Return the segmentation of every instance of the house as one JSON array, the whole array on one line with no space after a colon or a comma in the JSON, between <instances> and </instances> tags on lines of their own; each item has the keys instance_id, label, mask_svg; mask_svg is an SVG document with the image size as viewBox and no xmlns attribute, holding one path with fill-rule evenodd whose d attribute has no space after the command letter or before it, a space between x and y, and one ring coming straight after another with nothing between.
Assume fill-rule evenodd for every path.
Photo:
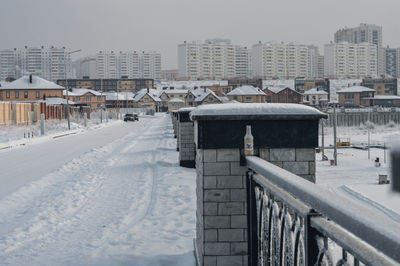
<instances>
[{"instance_id":1,"label":"house","mask_svg":"<svg viewBox=\"0 0 400 266\"><path fill-rule=\"evenodd\" d=\"M109 108L133 108L134 106L134 98L135 94L131 92L105 92L107 93L103 93L106 97L106 107Z\"/></svg>"},{"instance_id":2,"label":"house","mask_svg":"<svg viewBox=\"0 0 400 266\"><path fill-rule=\"evenodd\" d=\"M254 87L249 85L245 85L245 86L238 87L233 90L229 93L227 95L228 99L232 101L233 100L244 103L265 103L266 101L266 95L262 90L257 87Z\"/></svg>"},{"instance_id":3,"label":"house","mask_svg":"<svg viewBox=\"0 0 400 266\"><path fill-rule=\"evenodd\" d=\"M392 95L376 95L373 97L369 97L361 98L361 105L364 106L372 106L391 107L400 107L400 96Z\"/></svg>"},{"instance_id":4,"label":"house","mask_svg":"<svg viewBox=\"0 0 400 266\"><path fill-rule=\"evenodd\" d=\"M70 91L68 91L68 98L69 100L74 102L78 106L87 106L93 108L91 109L98 108L105 108L106 106L106 95L105 95L100 92L94 90L88 89L81 89L74 88ZM65 89L63 93L64 94L64 98L67 99L67 92Z\"/></svg>"},{"instance_id":5,"label":"house","mask_svg":"<svg viewBox=\"0 0 400 266\"><path fill-rule=\"evenodd\" d=\"M231 87L235 88L248 85L249 86L251 86L261 88L263 87L263 80L261 79L255 78L251 78L249 79L229 79L228 82L228 86L233 86Z\"/></svg>"},{"instance_id":6,"label":"house","mask_svg":"<svg viewBox=\"0 0 400 266\"><path fill-rule=\"evenodd\" d=\"M172 99L179 99L185 102L185 101L188 91L187 89L175 89L172 87L168 88L164 88L158 95L158 96L161 100L160 104L159 109L160 112L164 112L168 110L169 110L169 106L168 102Z\"/></svg>"},{"instance_id":7,"label":"house","mask_svg":"<svg viewBox=\"0 0 400 266\"><path fill-rule=\"evenodd\" d=\"M54 83L37 76L31 74L22 77L12 82L3 84L0 88L0 101L14 101L35 102L40 100L44 100L48 97L54 97L63 98L63 91L65 88Z\"/></svg>"},{"instance_id":8,"label":"house","mask_svg":"<svg viewBox=\"0 0 400 266\"><path fill-rule=\"evenodd\" d=\"M266 94L266 101L272 103L302 103L303 95L295 90L288 87L268 87L262 91Z\"/></svg>"},{"instance_id":9,"label":"house","mask_svg":"<svg viewBox=\"0 0 400 266\"><path fill-rule=\"evenodd\" d=\"M221 99L212 91L210 89L204 88L198 88L189 91L186 98L186 106L193 107L194 107L205 104L213 104L222 103Z\"/></svg>"},{"instance_id":10,"label":"house","mask_svg":"<svg viewBox=\"0 0 400 266\"><path fill-rule=\"evenodd\" d=\"M364 78L362 81L361 86L376 90L375 91L375 95L397 95L398 87L398 83L397 78Z\"/></svg>"},{"instance_id":11,"label":"house","mask_svg":"<svg viewBox=\"0 0 400 266\"><path fill-rule=\"evenodd\" d=\"M151 109L155 112L158 112L161 101L161 100L158 96L159 92L157 90L151 89L141 89L135 96L133 100L134 102L134 107L139 108L144 108Z\"/></svg>"},{"instance_id":12,"label":"house","mask_svg":"<svg viewBox=\"0 0 400 266\"><path fill-rule=\"evenodd\" d=\"M327 106L329 100L328 97L328 93L322 89L314 88L312 89L310 89L304 92L303 97L303 103L307 104L311 106L318 106L320 107Z\"/></svg>"},{"instance_id":13,"label":"house","mask_svg":"<svg viewBox=\"0 0 400 266\"><path fill-rule=\"evenodd\" d=\"M168 101L168 110L169 112L177 110L185 106L185 101L178 98L174 98Z\"/></svg>"},{"instance_id":14,"label":"house","mask_svg":"<svg viewBox=\"0 0 400 266\"><path fill-rule=\"evenodd\" d=\"M201 86L201 88L207 88L213 91L217 96L221 97L226 95L233 90L233 86L231 85L211 85L209 86Z\"/></svg>"},{"instance_id":15,"label":"house","mask_svg":"<svg viewBox=\"0 0 400 266\"><path fill-rule=\"evenodd\" d=\"M358 107L362 106L361 101L362 98L365 98L374 97L375 90L366 87L360 86L351 86L353 87L348 87L343 89L339 91L337 91L338 97L338 101L340 106L349 107Z\"/></svg>"}]
</instances>

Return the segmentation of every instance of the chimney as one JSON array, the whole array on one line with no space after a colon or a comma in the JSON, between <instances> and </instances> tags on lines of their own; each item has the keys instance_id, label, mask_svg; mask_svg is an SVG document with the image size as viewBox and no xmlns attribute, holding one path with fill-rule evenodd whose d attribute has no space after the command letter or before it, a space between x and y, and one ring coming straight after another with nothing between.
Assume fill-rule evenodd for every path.
<instances>
[{"instance_id":1,"label":"chimney","mask_svg":"<svg viewBox=\"0 0 400 266\"><path fill-rule=\"evenodd\" d=\"M32 84L32 74L30 74L29 77L29 83Z\"/></svg>"},{"instance_id":2,"label":"chimney","mask_svg":"<svg viewBox=\"0 0 400 266\"><path fill-rule=\"evenodd\" d=\"M204 87L204 92L206 92L206 87Z\"/></svg>"},{"instance_id":3,"label":"chimney","mask_svg":"<svg viewBox=\"0 0 400 266\"><path fill-rule=\"evenodd\" d=\"M149 88L147 88L147 93L149 93Z\"/></svg>"}]
</instances>

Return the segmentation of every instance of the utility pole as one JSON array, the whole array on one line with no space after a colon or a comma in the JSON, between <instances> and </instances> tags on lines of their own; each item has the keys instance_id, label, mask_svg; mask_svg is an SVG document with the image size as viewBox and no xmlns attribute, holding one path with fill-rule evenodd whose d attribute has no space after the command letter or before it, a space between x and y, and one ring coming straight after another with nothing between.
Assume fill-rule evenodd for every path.
<instances>
[{"instance_id":1,"label":"utility pole","mask_svg":"<svg viewBox=\"0 0 400 266\"><path fill-rule=\"evenodd\" d=\"M334 113L333 117L334 119L333 123L334 129L334 163L336 167L337 165L337 140L336 129L337 125L336 108L336 104L334 104Z\"/></svg>"},{"instance_id":2,"label":"utility pole","mask_svg":"<svg viewBox=\"0 0 400 266\"><path fill-rule=\"evenodd\" d=\"M65 82L67 102L67 116L68 126L68 130L70 130L70 122L69 105L68 84L67 69L67 65L66 58L64 58L65 72ZM80 52L81 50L80 48L79 50L71 51L72 52L67 52L66 55L70 55L74 53Z\"/></svg>"},{"instance_id":3,"label":"utility pole","mask_svg":"<svg viewBox=\"0 0 400 266\"><path fill-rule=\"evenodd\" d=\"M322 146L321 150L322 154L322 159L323 161L325 157L324 150L324 120L321 119L320 121L321 121L322 138Z\"/></svg>"},{"instance_id":4,"label":"utility pole","mask_svg":"<svg viewBox=\"0 0 400 266\"><path fill-rule=\"evenodd\" d=\"M371 113L369 110L368 115L368 123L369 121L367 128L368 126L368 159L370 159L370 131L371 123L370 119Z\"/></svg>"},{"instance_id":5,"label":"utility pole","mask_svg":"<svg viewBox=\"0 0 400 266\"><path fill-rule=\"evenodd\" d=\"M100 121L102 124L102 106L100 103ZM103 86L103 80L101 77L101 98L102 100Z\"/></svg>"}]
</instances>

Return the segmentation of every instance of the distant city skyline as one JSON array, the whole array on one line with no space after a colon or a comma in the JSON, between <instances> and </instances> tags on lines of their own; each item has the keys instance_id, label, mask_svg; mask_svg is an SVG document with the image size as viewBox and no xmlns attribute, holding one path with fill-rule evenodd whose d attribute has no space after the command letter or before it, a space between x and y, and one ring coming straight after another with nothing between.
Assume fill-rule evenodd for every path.
<instances>
[{"instance_id":1,"label":"distant city skyline","mask_svg":"<svg viewBox=\"0 0 400 266\"><path fill-rule=\"evenodd\" d=\"M293 42L303 44L317 45L322 53L324 44L334 40L334 34L338 29L357 26L361 23L375 24L383 27L383 46L400 47L400 36L397 29L398 21L397 12L400 2L393 0L374 1L364 0L326 2L318 0L268 2L255 0L243 2L234 0L204 1L155 0L143 2L139 1L116 0L112 2L90 0L82 1L75 0L65 1L40 0L36 1L18 0L3 0L0 12L0 33L2 37L0 49L22 48L26 45L30 47L41 46L65 46L70 49L83 49L80 53L74 54L73 59L94 55L100 50L127 51L156 51L162 54L162 69L177 69L177 45L185 41L204 40L214 38L227 38L237 45L250 47L259 41Z\"/></svg>"}]
</instances>

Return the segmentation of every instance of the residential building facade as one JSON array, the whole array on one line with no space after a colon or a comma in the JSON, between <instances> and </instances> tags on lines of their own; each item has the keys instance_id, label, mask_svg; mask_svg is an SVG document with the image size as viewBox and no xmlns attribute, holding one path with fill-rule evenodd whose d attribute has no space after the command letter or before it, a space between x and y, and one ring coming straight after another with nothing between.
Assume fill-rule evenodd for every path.
<instances>
[{"instance_id":1,"label":"residential building facade","mask_svg":"<svg viewBox=\"0 0 400 266\"><path fill-rule=\"evenodd\" d=\"M110 92L108 91L123 92L132 92L136 93L139 90L145 88L153 88L154 84L154 79L89 79L83 78L85 79L68 79L68 88L83 88L92 89L97 91ZM63 79L57 81L57 85L58 84L65 87L66 81Z\"/></svg>"},{"instance_id":2,"label":"residential building facade","mask_svg":"<svg viewBox=\"0 0 400 266\"><path fill-rule=\"evenodd\" d=\"M288 87L268 87L262 91L266 94L266 102L273 103L294 103L298 104L302 103L302 98L303 100L302 94Z\"/></svg>"},{"instance_id":3,"label":"residential building facade","mask_svg":"<svg viewBox=\"0 0 400 266\"><path fill-rule=\"evenodd\" d=\"M292 79L299 76L306 77L317 77L318 73L318 60L319 54L317 46L289 43L282 43L272 42L262 43L260 42L252 46L251 55L251 72L254 77L258 77L264 79Z\"/></svg>"},{"instance_id":4,"label":"residential building facade","mask_svg":"<svg viewBox=\"0 0 400 266\"><path fill-rule=\"evenodd\" d=\"M250 86L242 86L236 88L229 93L227 95L228 99L231 101L235 100L236 101L244 103L265 103L267 95L260 89L256 87Z\"/></svg>"},{"instance_id":5,"label":"residential building facade","mask_svg":"<svg viewBox=\"0 0 400 266\"><path fill-rule=\"evenodd\" d=\"M397 78L379 78L375 79L369 78L364 78L361 83L361 87L362 86L375 90L375 95L397 95L398 93L398 82Z\"/></svg>"},{"instance_id":6,"label":"residential building facade","mask_svg":"<svg viewBox=\"0 0 400 266\"><path fill-rule=\"evenodd\" d=\"M346 88L345 88L339 91L337 91L339 103L340 106L349 107L358 107L362 106L362 99L365 98L369 98L374 97L375 90L366 87L360 86L354 86Z\"/></svg>"},{"instance_id":7,"label":"residential building facade","mask_svg":"<svg viewBox=\"0 0 400 266\"><path fill-rule=\"evenodd\" d=\"M377 65L377 75L384 75L384 63L383 46L382 39L383 41L382 32L382 27L377 25L361 23L358 27L340 29L335 33L334 38L335 43L347 42L355 44L368 43L376 45L377 49L376 57Z\"/></svg>"},{"instance_id":8,"label":"residential building facade","mask_svg":"<svg viewBox=\"0 0 400 266\"><path fill-rule=\"evenodd\" d=\"M324 45L324 59L325 77L338 79L341 78L354 78L377 77L378 73L377 54L377 48L375 44L365 43L356 44L345 42L339 43L332 43Z\"/></svg>"},{"instance_id":9,"label":"residential building facade","mask_svg":"<svg viewBox=\"0 0 400 266\"><path fill-rule=\"evenodd\" d=\"M0 51L0 79L13 78L17 79L27 74L33 74L41 77L47 80L54 81L58 79L64 78L72 76L72 67L70 55L65 47L59 48L53 46L49 47L30 47L26 46L22 49L12 49L14 50L6 49Z\"/></svg>"},{"instance_id":10,"label":"residential building facade","mask_svg":"<svg viewBox=\"0 0 400 266\"><path fill-rule=\"evenodd\" d=\"M386 47L388 48L384 48L384 57L385 75L391 77L395 78L396 77L400 77L400 48L392 48Z\"/></svg>"},{"instance_id":11,"label":"residential building facade","mask_svg":"<svg viewBox=\"0 0 400 266\"><path fill-rule=\"evenodd\" d=\"M248 53L247 48L232 44L229 39L210 39L203 42L198 41L192 42L186 42L178 45L178 79L185 80L197 80L204 79L219 80L237 77L246 77L248 74Z\"/></svg>"}]
</instances>

